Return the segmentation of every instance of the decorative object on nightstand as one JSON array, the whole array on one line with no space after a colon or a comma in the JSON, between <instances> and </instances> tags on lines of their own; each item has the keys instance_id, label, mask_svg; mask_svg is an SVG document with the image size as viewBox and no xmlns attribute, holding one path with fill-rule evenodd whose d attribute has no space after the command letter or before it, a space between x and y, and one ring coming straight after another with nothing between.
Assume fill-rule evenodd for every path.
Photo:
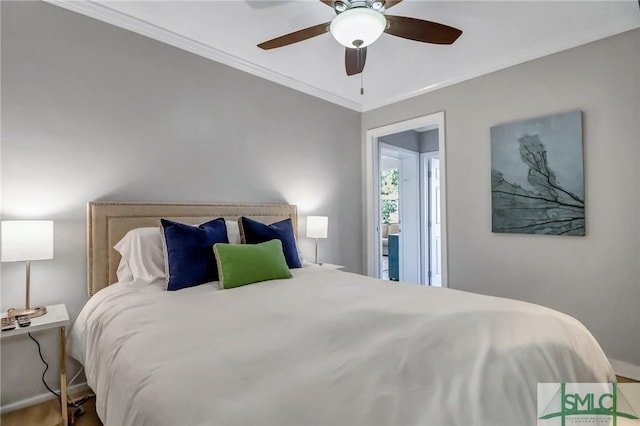
<instances>
[{"instance_id":1,"label":"decorative object on nightstand","mask_svg":"<svg viewBox=\"0 0 640 426\"><path fill-rule=\"evenodd\" d=\"M308 216L307 221L306 234L307 238L315 238L315 259L314 263L318 264L318 239L326 239L328 232L328 217L324 216Z\"/></svg>"},{"instance_id":2,"label":"decorative object on nightstand","mask_svg":"<svg viewBox=\"0 0 640 426\"><path fill-rule=\"evenodd\" d=\"M2 247L1 262L11 262L26 261L26 300L24 309L9 309L8 316L14 317L21 316L26 316L33 318L46 314L46 307L40 306L31 308L30 303L30 263L34 260L44 260L53 258L53 221L39 220L1 221L2 239Z\"/></svg>"}]
</instances>

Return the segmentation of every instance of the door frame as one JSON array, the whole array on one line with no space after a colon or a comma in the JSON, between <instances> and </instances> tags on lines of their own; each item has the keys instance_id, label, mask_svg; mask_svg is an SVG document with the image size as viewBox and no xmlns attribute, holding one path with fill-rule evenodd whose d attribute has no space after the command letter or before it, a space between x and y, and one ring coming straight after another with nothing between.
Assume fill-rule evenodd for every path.
<instances>
[{"instance_id":1,"label":"door frame","mask_svg":"<svg viewBox=\"0 0 640 426\"><path fill-rule=\"evenodd\" d=\"M442 274L442 287L448 287L447 209L446 164L445 111L435 113L366 130L363 149L364 158L363 177L364 190L363 195L363 239L364 243L363 260L365 273L370 276L379 278L381 249L380 226L380 201L379 160L380 156L378 139L384 136L427 126L437 126L438 130L441 180L440 186L441 192L441 202Z\"/></svg>"}]
</instances>

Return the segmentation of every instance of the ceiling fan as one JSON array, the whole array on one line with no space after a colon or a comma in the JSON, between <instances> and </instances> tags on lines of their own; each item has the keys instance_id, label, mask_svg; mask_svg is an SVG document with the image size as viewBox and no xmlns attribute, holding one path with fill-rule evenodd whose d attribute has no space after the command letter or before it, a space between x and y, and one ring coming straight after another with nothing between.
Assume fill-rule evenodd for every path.
<instances>
[{"instance_id":1,"label":"ceiling fan","mask_svg":"<svg viewBox=\"0 0 640 426\"><path fill-rule=\"evenodd\" d=\"M333 8L337 15L332 21L306 28L260 43L258 47L267 50L285 46L330 32L339 43L346 47L345 58L346 74L351 76L362 72L366 61L367 47L378 39L383 32L399 37L421 42L446 45L453 44L462 33L461 30L439 23L408 17L385 15L385 11L403 1L401 0L319 0L323 3Z\"/></svg>"}]
</instances>

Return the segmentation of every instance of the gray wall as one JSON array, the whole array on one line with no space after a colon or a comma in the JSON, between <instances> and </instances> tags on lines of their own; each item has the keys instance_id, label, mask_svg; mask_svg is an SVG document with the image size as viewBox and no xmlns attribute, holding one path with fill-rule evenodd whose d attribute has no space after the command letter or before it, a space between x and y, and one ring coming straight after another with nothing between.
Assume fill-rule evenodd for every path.
<instances>
[{"instance_id":1,"label":"gray wall","mask_svg":"<svg viewBox=\"0 0 640 426\"><path fill-rule=\"evenodd\" d=\"M423 153L430 152L434 152L439 150L439 129L432 129L419 133L419 152Z\"/></svg>"},{"instance_id":2,"label":"gray wall","mask_svg":"<svg viewBox=\"0 0 640 426\"><path fill-rule=\"evenodd\" d=\"M609 357L640 365L640 218L640 29L556 54L362 114L364 130L444 110L446 115L446 158L449 284L452 288L534 302L554 308L577 317L592 331ZM492 234L491 227L490 149L489 129L492 125L580 109L584 112L584 134L587 237L574 237Z\"/></svg>"},{"instance_id":3,"label":"gray wall","mask_svg":"<svg viewBox=\"0 0 640 426\"><path fill-rule=\"evenodd\" d=\"M32 301L37 304L66 303L73 319L86 301L85 204L92 200L203 202L288 202L298 205L301 221L300 244L309 259L313 254L313 242L303 237L306 214L329 215L329 238L319 243L319 260L345 265L349 271L361 272L361 231L360 114L135 34L41 2L2 2L2 213L5 219L46 218L55 220L55 259L32 264ZM41 365L32 342L20 337L2 342L2 406L46 392L40 382ZM24 304L24 264L2 264L1 310ZM54 333L41 334L46 357L53 362L48 382L58 386Z\"/></svg>"},{"instance_id":4,"label":"gray wall","mask_svg":"<svg viewBox=\"0 0 640 426\"><path fill-rule=\"evenodd\" d=\"M380 137L379 140L384 143L412 151L421 153L438 151L439 138L438 137L438 128L420 132L414 130L410 130Z\"/></svg>"},{"instance_id":5,"label":"gray wall","mask_svg":"<svg viewBox=\"0 0 640 426\"><path fill-rule=\"evenodd\" d=\"M398 133L384 136L379 139L381 142L415 152L419 152L420 137L419 133L413 130L410 130Z\"/></svg>"}]
</instances>

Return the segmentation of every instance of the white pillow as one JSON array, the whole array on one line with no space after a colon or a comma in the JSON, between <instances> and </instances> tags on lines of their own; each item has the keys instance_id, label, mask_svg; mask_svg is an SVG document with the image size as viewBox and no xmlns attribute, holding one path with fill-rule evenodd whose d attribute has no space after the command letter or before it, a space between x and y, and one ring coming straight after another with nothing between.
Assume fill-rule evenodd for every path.
<instances>
[{"instance_id":1,"label":"white pillow","mask_svg":"<svg viewBox=\"0 0 640 426\"><path fill-rule=\"evenodd\" d=\"M225 220L225 224L227 229L227 236L230 244L241 244L241 239L240 234L239 225L237 221L233 221Z\"/></svg>"},{"instance_id":2,"label":"white pillow","mask_svg":"<svg viewBox=\"0 0 640 426\"><path fill-rule=\"evenodd\" d=\"M146 283L150 283L158 279L166 279L164 256L162 244L162 240L159 227L146 227L130 230L113 248L120 253L123 259L127 264L133 280ZM120 265L118 269L123 268L122 274L125 279L127 275L126 269ZM120 273L117 278L120 280Z\"/></svg>"},{"instance_id":3,"label":"white pillow","mask_svg":"<svg viewBox=\"0 0 640 426\"><path fill-rule=\"evenodd\" d=\"M117 272L117 281L121 283L126 282L131 282L134 280L133 275L125 258L121 257L118 267Z\"/></svg>"}]
</instances>

